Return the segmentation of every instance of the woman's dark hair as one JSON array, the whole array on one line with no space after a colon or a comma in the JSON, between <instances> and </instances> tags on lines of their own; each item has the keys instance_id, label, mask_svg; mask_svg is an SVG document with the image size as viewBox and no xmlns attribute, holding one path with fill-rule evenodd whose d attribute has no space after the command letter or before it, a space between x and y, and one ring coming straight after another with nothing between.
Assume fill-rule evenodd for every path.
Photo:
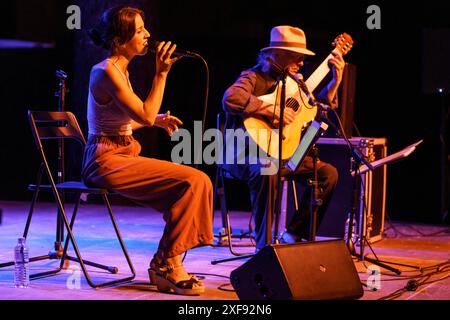
<instances>
[{"instance_id":1,"label":"woman's dark hair","mask_svg":"<svg viewBox=\"0 0 450 320\"><path fill-rule=\"evenodd\" d=\"M117 44L121 45L131 40L135 33L136 29L135 22L135 17L139 14L144 20L144 12L139 9L123 5L121 6L117 6L106 10L102 15L97 25L88 31L88 35L94 43L96 45L110 51L114 50L116 46L113 39L118 36L119 43Z\"/></svg>"}]
</instances>

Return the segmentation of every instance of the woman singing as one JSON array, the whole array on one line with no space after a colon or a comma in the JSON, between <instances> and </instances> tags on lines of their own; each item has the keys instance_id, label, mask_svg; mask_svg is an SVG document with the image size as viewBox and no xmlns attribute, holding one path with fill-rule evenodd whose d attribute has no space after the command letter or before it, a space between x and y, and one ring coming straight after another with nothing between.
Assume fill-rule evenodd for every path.
<instances>
[{"instance_id":1,"label":"woman singing","mask_svg":"<svg viewBox=\"0 0 450 320\"><path fill-rule=\"evenodd\" d=\"M82 175L88 185L109 189L141 205L154 208L162 213L166 224L157 251L152 259L148 270L151 283L156 285L159 291L188 295L197 295L204 292L204 285L194 276L186 272L182 263L181 254L191 248L213 244L212 223L212 187L209 177L202 172L190 167L169 162L140 156L141 146L132 136L133 130L148 126L156 126L165 129L170 136L183 122L169 113L159 114L168 73L179 57L171 57L176 47L172 42L160 42L156 49L156 71L149 94L143 101L134 93L129 80L128 65L135 56L141 56L147 54L150 35L144 25L144 15L141 10L124 5L106 10L95 27L89 31L89 35L95 44L108 51L108 57L91 68L87 116L88 117L89 137L85 150Z\"/></svg>"}]
</instances>

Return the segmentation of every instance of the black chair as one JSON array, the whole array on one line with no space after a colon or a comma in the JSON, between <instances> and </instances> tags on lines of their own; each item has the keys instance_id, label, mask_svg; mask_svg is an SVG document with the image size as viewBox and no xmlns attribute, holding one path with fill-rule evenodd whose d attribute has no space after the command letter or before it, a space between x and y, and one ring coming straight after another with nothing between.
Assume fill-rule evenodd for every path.
<instances>
[{"instance_id":1,"label":"black chair","mask_svg":"<svg viewBox=\"0 0 450 320\"><path fill-rule=\"evenodd\" d=\"M230 220L230 216L227 204L226 189L226 180L239 180L226 170L218 165L216 171L214 193L214 209L216 204L217 199L219 199L222 223L222 227L217 236L218 238L218 245L223 245L226 239L227 239L230 252L235 256L247 256L252 253L239 253L234 250L233 245L232 238L248 238L253 239L251 228L249 225L249 231L238 234L233 234L233 231ZM298 204L295 181L288 178L282 178L283 185L282 194L282 203L281 214L279 218L279 227L277 232L276 230L279 239L285 230L286 225L287 209L288 182L290 181L292 184L296 211L298 211ZM226 120L225 113L219 112L216 117L216 125L222 134L224 138L224 128ZM214 264L216 264L219 260L215 260Z\"/></svg>"},{"instance_id":2,"label":"black chair","mask_svg":"<svg viewBox=\"0 0 450 320\"><path fill-rule=\"evenodd\" d=\"M218 198L221 212L222 227L216 236L218 238L217 245L222 247L227 241L229 249L232 254L236 256L245 255L250 253L239 253L234 250L233 245L232 238L246 239L253 239L251 225L249 225L249 230L247 231L241 230L240 234L234 234L231 225L230 218L230 214L228 208L226 194L226 179L231 180L238 180L225 170L218 166L216 170L215 184L214 191L214 209L216 202Z\"/></svg>"},{"instance_id":3,"label":"black chair","mask_svg":"<svg viewBox=\"0 0 450 320\"><path fill-rule=\"evenodd\" d=\"M61 262L58 269L31 275L30 279L39 278L52 275L61 271L66 260L74 261L79 263L89 285L94 288L103 287L131 281L136 275L135 271L124 244L114 217L110 203L108 199L110 193L107 189L89 187L80 181L70 181L59 183L56 182L48 161L46 152L49 147L43 145L43 140L58 140L73 139L79 142L84 149L86 141L75 117L71 112L61 112L29 111L28 116L29 122L36 146L39 152L42 161L38 172L36 184L29 185L29 190L34 191L31 205L23 235L24 239L27 237L35 205L40 191L52 192L56 201L58 210L58 214L67 231L67 235L62 253L57 257L51 254L37 257L30 258L30 262L48 259L55 259L60 258ZM88 194L100 196L103 200L107 208L108 212L119 242L131 272L131 275L126 277L95 284L91 279L86 269L87 265L106 270L113 274L118 272L117 267L107 266L82 259L81 255L74 237L73 228L80 203L82 194ZM75 203L70 223L69 223L63 200L66 193L70 193L75 195ZM77 257L72 257L67 254L69 239L70 239ZM44 173L46 175L50 184L41 184ZM0 268L14 264L15 263L5 263L0 265Z\"/></svg>"}]
</instances>

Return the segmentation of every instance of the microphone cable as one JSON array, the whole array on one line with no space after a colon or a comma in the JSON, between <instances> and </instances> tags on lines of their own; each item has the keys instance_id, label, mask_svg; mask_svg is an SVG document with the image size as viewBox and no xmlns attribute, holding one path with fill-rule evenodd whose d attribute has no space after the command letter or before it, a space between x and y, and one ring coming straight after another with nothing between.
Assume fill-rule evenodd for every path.
<instances>
[{"instance_id":1,"label":"microphone cable","mask_svg":"<svg viewBox=\"0 0 450 320\"><path fill-rule=\"evenodd\" d=\"M202 61L205 71L205 82L203 108L202 122L202 126L200 139L200 151L199 149L200 154L199 155L195 155L194 157L199 156L201 160L201 158L203 153L203 136L205 129L206 118L208 109L209 92L210 74L208 63L206 61L201 55L197 54L196 53L197 58ZM195 165L193 166L197 169L200 161L195 161L194 159Z\"/></svg>"}]
</instances>

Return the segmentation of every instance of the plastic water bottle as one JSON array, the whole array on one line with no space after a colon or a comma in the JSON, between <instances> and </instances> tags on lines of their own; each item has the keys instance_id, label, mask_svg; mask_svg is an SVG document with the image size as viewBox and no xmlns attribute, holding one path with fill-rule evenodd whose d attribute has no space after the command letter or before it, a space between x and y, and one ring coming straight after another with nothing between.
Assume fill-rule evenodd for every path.
<instances>
[{"instance_id":1,"label":"plastic water bottle","mask_svg":"<svg viewBox=\"0 0 450 320\"><path fill-rule=\"evenodd\" d=\"M16 288L27 288L29 284L29 254L27 246L26 248L25 238L19 238L18 243L15 248L15 274L14 283Z\"/></svg>"},{"instance_id":2,"label":"plastic water bottle","mask_svg":"<svg viewBox=\"0 0 450 320\"><path fill-rule=\"evenodd\" d=\"M351 237L351 238L353 245L355 245L356 237L356 222L354 218L352 222ZM345 224L345 228L344 239L345 243L348 243L349 235L348 236L348 231L350 220L350 213L348 213L348 217Z\"/></svg>"}]
</instances>

